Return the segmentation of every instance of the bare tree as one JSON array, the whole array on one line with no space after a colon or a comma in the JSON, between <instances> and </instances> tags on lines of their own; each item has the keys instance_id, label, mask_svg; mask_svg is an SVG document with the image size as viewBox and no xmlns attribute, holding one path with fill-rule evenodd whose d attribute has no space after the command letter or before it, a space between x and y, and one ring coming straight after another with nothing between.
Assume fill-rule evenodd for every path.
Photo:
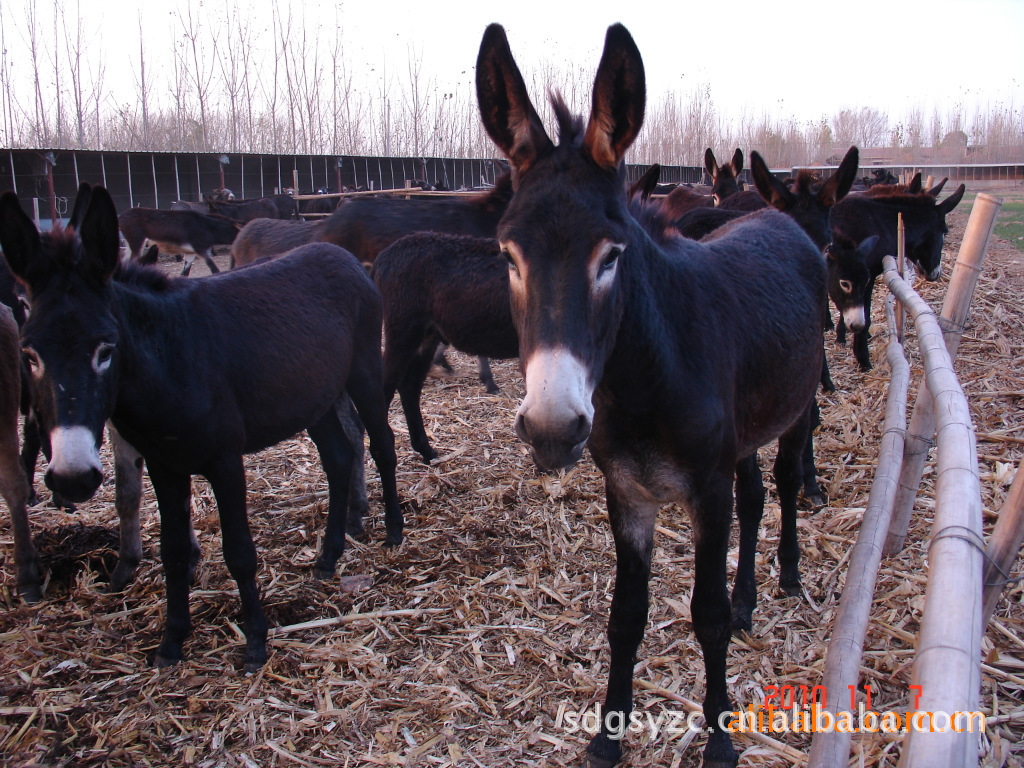
<instances>
[{"instance_id":1,"label":"bare tree","mask_svg":"<svg viewBox=\"0 0 1024 768\"><path fill-rule=\"evenodd\" d=\"M13 88L7 44L6 31L4 23L4 14L0 14L0 88L2 92L3 118L4 144L9 147L13 146L15 141L14 109Z\"/></svg>"},{"instance_id":2,"label":"bare tree","mask_svg":"<svg viewBox=\"0 0 1024 768\"><path fill-rule=\"evenodd\" d=\"M146 77L145 38L142 25L142 15L140 10L137 17L139 33L139 70L136 76L136 85L142 117L142 143L144 149L152 149L149 113L149 89Z\"/></svg>"},{"instance_id":3,"label":"bare tree","mask_svg":"<svg viewBox=\"0 0 1024 768\"><path fill-rule=\"evenodd\" d=\"M70 93L74 108L75 147L86 148L86 111L87 107L83 71L83 26L79 3L76 1L75 26L74 31L68 31L66 14L63 20L66 53L68 65L68 72L70 83Z\"/></svg>"},{"instance_id":4,"label":"bare tree","mask_svg":"<svg viewBox=\"0 0 1024 768\"><path fill-rule=\"evenodd\" d=\"M190 76L199 109L202 151L210 151L208 111L211 83L214 71L205 47L198 13L194 14L191 1L186 4L185 15L179 10L177 14L186 43L186 47L190 58L191 70L186 70ZM215 28L210 29L210 42L213 49L212 56L215 60L218 40Z\"/></svg>"},{"instance_id":5,"label":"bare tree","mask_svg":"<svg viewBox=\"0 0 1024 768\"><path fill-rule=\"evenodd\" d=\"M36 0L29 0L27 7L28 38L34 76L34 109L35 119L33 127L34 142L36 147L45 147L50 146L51 140L49 125L42 88L41 78L39 29Z\"/></svg>"}]
</instances>

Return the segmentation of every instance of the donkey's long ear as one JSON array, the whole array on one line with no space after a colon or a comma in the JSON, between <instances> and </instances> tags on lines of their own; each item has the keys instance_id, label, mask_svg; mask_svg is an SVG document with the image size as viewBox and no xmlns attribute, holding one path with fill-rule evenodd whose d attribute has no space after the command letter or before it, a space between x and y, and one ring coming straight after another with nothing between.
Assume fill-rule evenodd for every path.
<instances>
[{"instance_id":1,"label":"donkey's long ear","mask_svg":"<svg viewBox=\"0 0 1024 768\"><path fill-rule=\"evenodd\" d=\"M86 182L82 182L79 187L73 209L69 219L67 227L77 231L80 226L91 196L91 185Z\"/></svg>"},{"instance_id":2,"label":"donkey's long ear","mask_svg":"<svg viewBox=\"0 0 1024 768\"><path fill-rule=\"evenodd\" d=\"M516 176L528 169L541 154L553 146L530 99L521 73L513 58L504 29L500 24L490 24L485 31L478 56L476 70L476 86L482 121L490 137L510 161Z\"/></svg>"},{"instance_id":3,"label":"donkey's long ear","mask_svg":"<svg viewBox=\"0 0 1024 768\"><path fill-rule=\"evenodd\" d=\"M713 181L717 174L719 166L712 150L709 146L705 151L704 160L705 168Z\"/></svg>"},{"instance_id":4,"label":"donkey's long ear","mask_svg":"<svg viewBox=\"0 0 1024 768\"><path fill-rule=\"evenodd\" d=\"M741 149L737 148L734 153L731 163L734 175L738 178L743 169L744 161L744 156Z\"/></svg>"},{"instance_id":5,"label":"donkey's long ear","mask_svg":"<svg viewBox=\"0 0 1024 768\"><path fill-rule=\"evenodd\" d=\"M752 151L751 156L751 172L757 189L762 198L771 206L781 210L787 209L792 203L794 196L784 183L772 174L767 165L757 151Z\"/></svg>"},{"instance_id":6,"label":"donkey's long ear","mask_svg":"<svg viewBox=\"0 0 1024 768\"><path fill-rule=\"evenodd\" d=\"M917 194L921 192L923 184L922 181L922 175L919 170L912 178L907 188L907 192L911 194Z\"/></svg>"},{"instance_id":7,"label":"donkey's long ear","mask_svg":"<svg viewBox=\"0 0 1024 768\"><path fill-rule=\"evenodd\" d=\"M627 195L630 200L638 196L642 200L647 200L654 191L659 181L661 165L655 162L629 189Z\"/></svg>"},{"instance_id":8,"label":"donkey's long ear","mask_svg":"<svg viewBox=\"0 0 1024 768\"><path fill-rule=\"evenodd\" d=\"M87 261L86 268L95 272L104 280L109 279L117 267L119 260L119 252L118 219L116 209L108 191L103 187L98 186L93 189L81 222L77 230L82 241Z\"/></svg>"},{"instance_id":9,"label":"donkey's long ear","mask_svg":"<svg viewBox=\"0 0 1024 768\"><path fill-rule=\"evenodd\" d=\"M959 203L963 197L965 192L965 185L961 184L951 195L938 204L937 208L943 216L944 216L954 209Z\"/></svg>"},{"instance_id":10,"label":"donkey's long ear","mask_svg":"<svg viewBox=\"0 0 1024 768\"><path fill-rule=\"evenodd\" d=\"M938 197L946 183L949 181L948 177L944 177L938 184L926 191L926 194L930 195L933 197Z\"/></svg>"},{"instance_id":11,"label":"donkey's long ear","mask_svg":"<svg viewBox=\"0 0 1024 768\"><path fill-rule=\"evenodd\" d=\"M584 144L594 161L601 167L616 170L625 153L640 131L644 118L646 98L645 74L641 55L629 32L619 23L608 28L603 52L595 78L591 116L585 133Z\"/></svg>"},{"instance_id":12,"label":"donkey's long ear","mask_svg":"<svg viewBox=\"0 0 1024 768\"><path fill-rule=\"evenodd\" d=\"M39 233L35 225L22 209L16 195L9 191L0 196L0 248L13 274L23 282L28 283L34 267L38 266L42 251Z\"/></svg>"},{"instance_id":13,"label":"donkey's long ear","mask_svg":"<svg viewBox=\"0 0 1024 768\"><path fill-rule=\"evenodd\" d=\"M830 207L842 200L849 192L855 180L859 165L859 152L856 146L851 146L841 162L836 172L827 180L818 193L819 202L825 207Z\"/></svg>"}]
</instances>

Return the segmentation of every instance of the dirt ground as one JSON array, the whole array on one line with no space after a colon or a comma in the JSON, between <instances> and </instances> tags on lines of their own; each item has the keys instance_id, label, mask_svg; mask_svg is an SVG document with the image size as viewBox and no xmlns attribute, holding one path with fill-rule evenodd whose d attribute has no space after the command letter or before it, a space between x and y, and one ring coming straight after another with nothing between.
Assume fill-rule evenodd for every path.
<instances>
[{"instance_id":1,"label":"dirt ground","mask_svg":"<svg viewBox=\"0 0 1024 768\"><path fill-rule=\"evenodd\" d=\"M207 483L194 481L193 518L204 554L191 600L193 626L185 663L167 670L150 667L162 626L163 598L156 505L147 481L142 523L147 557L127 592L113 595L103 590L116 545L111 466L99 495L73 515L54 510L42 482L31 522L52 574L44 603L26 607L14 594L13 535L5 514L0 529L0 765L11 766L576 766L589 737L566 716L591 711L602 699L609 661L604 631L611 592L614 558L600 475L588 458L561 476L540 477L511 426L523 388L515 361L494 364L501 394L489 397L475 380L474 360L455 354L456 376L428 381L422 409L440 459L426 467L412 451L398 403L390 410L399 450L399 491L405 507L407 540L398 550L384 550L379 485L371 463L368 470L372 514L367 541L351 541L334 581L318 582L310 576L326 512L326 486L314 448L304 435L247 459L250 518L261 561L259 583L271 628L270 661L255 675L242 674L237 592L222 562L217 512ZM819 475L830 502L823 510L800 512L804 597L782 597L777 578L778 508L771 483L756 572L761 593L752 631L730 645L728 679L735 706L760 705L768 685L818 685L846 566L873 476L888 373L884 356L885 328L881 298L876 299L872 372L859 373L849 349L827 342L837 392L821 399L824 424L817 439ZM956 367L975 418L986 521L989 531L1023 452L1024 253L1005 241L992 240ZM669 717L704 698L704 669L688 615L694 553L685 514L668 506L660 517L655 549L650 618L636 671L636 706L647 718ZM905 710L927 571L925 553L934 500L929 463L906 550L882 565L861 672L876 711ZM979 744L985 767L1024 765L1024 586L1010 586L985 637L982 701L990 726ZM698 766L705 736L691 731L654 734L647 730L626 736L624 766ZM734 736L744 766L798 766L809 736L775 734L769 739ZM896 766L901 734L855 736L853 765ZM948 280L973 200L971 193L951 216L943 273ZM932 307L940 307L947 283L917 285ZM921 375L912 334L907 345L915 371L911 403ZM206 265L197 259L192 275L206 274Z\"/></svg>"}]
</instances>

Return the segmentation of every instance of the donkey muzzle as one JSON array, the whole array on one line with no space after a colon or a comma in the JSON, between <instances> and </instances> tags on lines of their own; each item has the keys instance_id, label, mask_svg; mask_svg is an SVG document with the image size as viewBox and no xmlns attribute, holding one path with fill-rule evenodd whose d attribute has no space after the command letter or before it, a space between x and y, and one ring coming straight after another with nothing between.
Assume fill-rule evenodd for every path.
<instances>
[{"instance_id":1,"label":"donkey muzzle","mask_svg":"<svg viewBox=\"0 0 1024 768\"><path fill-rule=\"evenodd\" d=\"M591 399L593 388L590 384L587 370L577 357L563 349L537 351L526 363L526 395L516 415L516 430L519 437L530 446L532 456L538 467L544 470L560 469L574 464L581 456L592 427L594 411Z\"/></svg>"},{"instance_id":2,"label":"donkey muzzle","mask_svg":"<svg viewBox=\"0 0 1024 768\"><path fill-rule=\"evenodd\" d=\"M93 496L102 481L102 468L96 439L91 430L82 426L57 427L50 432L51 458L44 475L44 482L48 488L74 503L84 502Z\"/></svg>"}]
</instances>

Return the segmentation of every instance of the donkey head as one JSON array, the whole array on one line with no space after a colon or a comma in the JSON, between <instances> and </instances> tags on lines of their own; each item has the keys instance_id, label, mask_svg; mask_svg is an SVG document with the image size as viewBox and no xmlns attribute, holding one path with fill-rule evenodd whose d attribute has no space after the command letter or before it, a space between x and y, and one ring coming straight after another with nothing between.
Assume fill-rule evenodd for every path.
<instances>
[{"instance_id":1,"label":"donkey head","mask_svg":"<svg viewBox=\"0 0 1024 768\"><path fill-rule=\"evenodd\" d=\"M825 250L828 279L827 284L829 296L842 315L845 323L853 332L865 328L868 309L865 305L865 296L868 285L872 278L866 263L867 258L879 240L879 235L871 235L861 242L856 243L841 235L837 235Z\"/></svg>"},{"instance_id":2,"label":"donkey head","mask_svg":"<svg viewBox=\"0 0 1024 768\"><path fill-rule=\"evenodd\" d=\"M744 157L741 148L736 149L730 164L719 166L711 148L707 148L705 154L705 167L712 179L712 196L716 206L724 199L740 191L738 179L743 169Z\"/></svg>"},{"instance_id":3,"label":"donkey head","mask_svg":"<svg viewBox=\"0 0 1024 768\"><path fill-rule=\"evenodd\" d=\"M919 246L908 253L908 256L920 266L926 278L931 281L936 281L940 279L942 274L941 259L945 236L948 232L948 227L946 223L946 215L954 209L963 198L965 191L965 185L961 184L952 194L934 206L934 218L930 225L929 229ZM921 197L930 198L930 194L925 194Z\"/></svg>"},{"instance_id":4,"label":"donkey head","mask_svg":"<svg viewBox=\"0 0 1024 768\"><path fill-rule=\"evenodd\" d=\"M560 143L556 146L548 137L534 108L501 26L489 25L483 37L477 63L477 92L485 129L511 163L516 192L498 227L498 239L509 268L512 314L517 326L527 394L517 413L516 425L519 436L531 446L536 463L545 469L566 466L579 459L591 430L594 409L591 400L614 342L623 307L618 280L619 258L630 258L627 249L634 224L627 209L621 160L642 126L645 104L645 78L641 56L627 29L617 24L608 29L604 51L596 74L590 118L585 128L556 97L555 110L560 129Z\"/></svg>"},{"instance_id":5,"label":"donkey head","mask_svg":"<svg viewBox=\"0 0 1024 768\"><path fill-rule=\"evenodd\" d=\"M13 274L26 286L32 310L22 332L23 354L31 373L32 401L41 427L48 434L53 454L45 473L46 485L75 503L90 498L103 477L98 451L105 422L114 405L118 328L108 302L109 281L118 264L119 241L116 209L106 189L82 184L67 229L41 234L22 210L15 194L7 192L0 199L0 245Z\"/></svg>"},{"instance_id":6,"label":"donkey head","mask_svg":"<svg viewBox=\"0 0 1024 768\"><path fill-rule=\"evenodd\" d=\"M814 184L809 176L802 171L791 189L771 173L766 163L755 150L751 155L751 170L758 192L768 204L789 215L801 226L818 248L823 250L830 243L832 235L829 223L830 208L847 195L855 180L859 162L859 150L855 146L850 148L834 174L821 184Z\"/></svg>"}]
</instances>

